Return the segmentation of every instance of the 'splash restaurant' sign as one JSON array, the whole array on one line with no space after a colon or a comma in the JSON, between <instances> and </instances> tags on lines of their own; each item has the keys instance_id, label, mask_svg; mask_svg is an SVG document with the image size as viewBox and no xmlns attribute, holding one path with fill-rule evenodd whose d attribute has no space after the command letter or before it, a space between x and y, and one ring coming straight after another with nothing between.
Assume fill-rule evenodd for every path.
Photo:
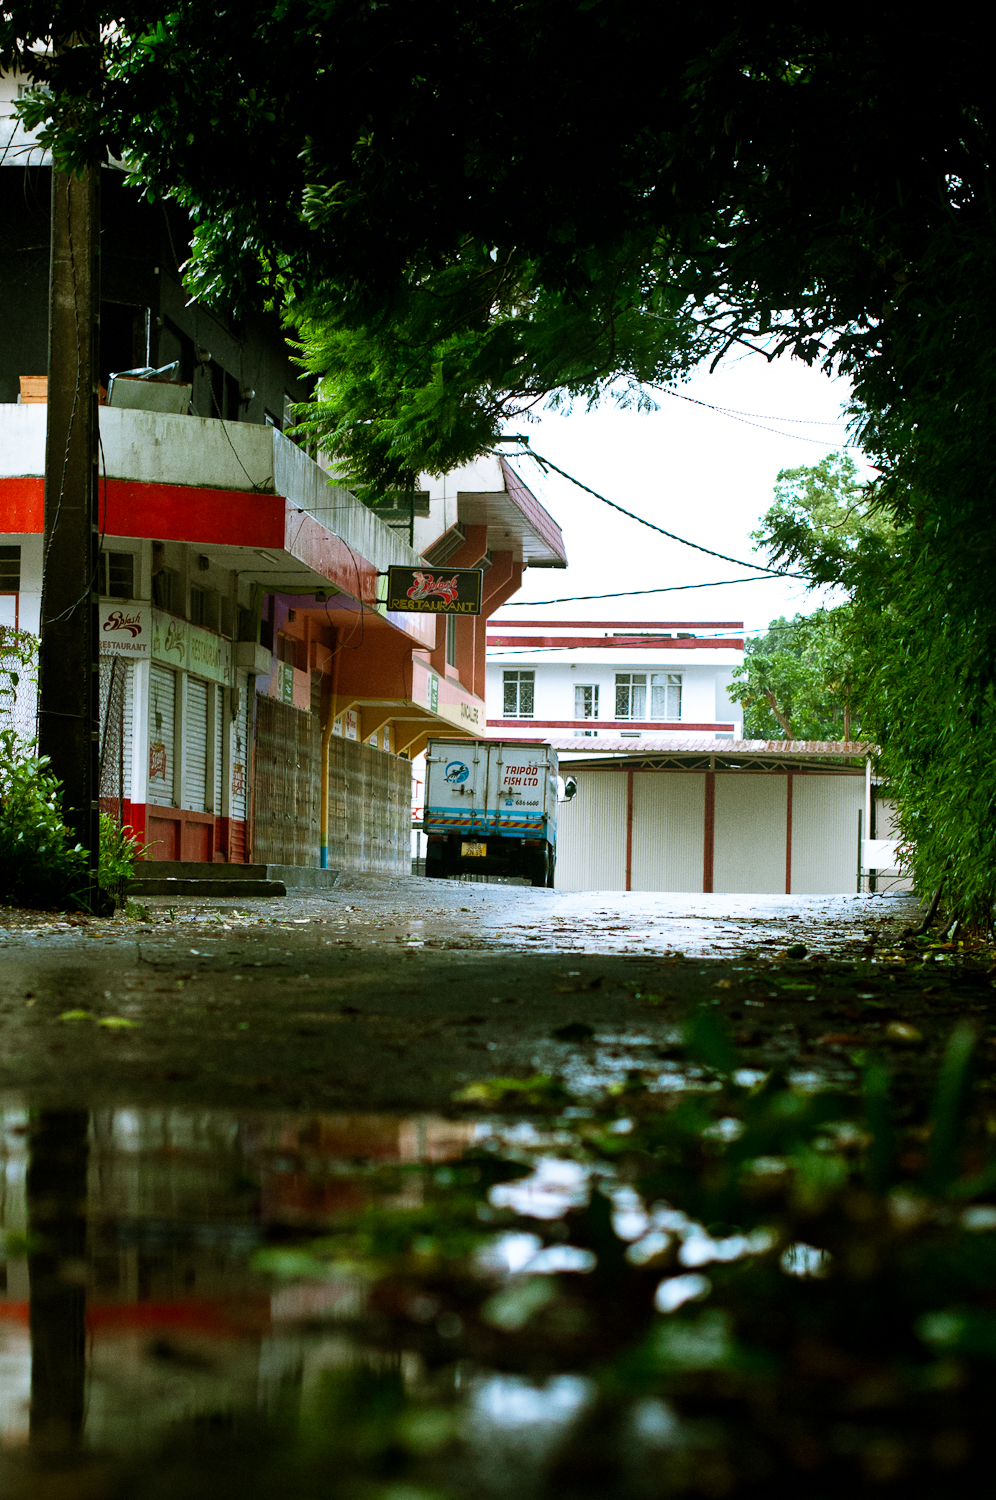
<instances>
[{"instance_id":1,"label":"'splash restaurant' sign","mask_svg":"<svg viewBox=\"0 0 996 1500\"><path fill-rule=\"evenodd\" d=\"M483 571L479 569L415 569L393 566L388 569L388 588L386 606L389 611L476 615L481 613Z\"/></svg>"},{"instance_id":2,"label":"'splash restaurant' sign","mask_svg":"<svg viewBox=\"0 0 996 1500\"><path fill-rule=\"evenodd\" d=\"M99 640L101 653L128 656L135 658L146 658L150 655L151 625L151 610L146 606L103 601L99 607Z\"/></svg>"}]
</instances>

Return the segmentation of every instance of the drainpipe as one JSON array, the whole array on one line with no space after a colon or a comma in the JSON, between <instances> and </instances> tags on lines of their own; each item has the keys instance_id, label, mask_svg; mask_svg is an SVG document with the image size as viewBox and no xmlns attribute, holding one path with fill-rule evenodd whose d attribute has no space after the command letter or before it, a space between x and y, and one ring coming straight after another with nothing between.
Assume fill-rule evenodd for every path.
<instances>
[{"instance_id":1,"label":"drainpipe","mask_svg":"<svg viewBox=\"0 0 996 1500\"><path fill-rule=\"evenodd\" d=\"M320 775L320 867L324 870L328 870L328 830L329 808L328 777L329 771L329 751L334 719L335 697L330 694L321 733Z\"/></svg>"}]
</instances>

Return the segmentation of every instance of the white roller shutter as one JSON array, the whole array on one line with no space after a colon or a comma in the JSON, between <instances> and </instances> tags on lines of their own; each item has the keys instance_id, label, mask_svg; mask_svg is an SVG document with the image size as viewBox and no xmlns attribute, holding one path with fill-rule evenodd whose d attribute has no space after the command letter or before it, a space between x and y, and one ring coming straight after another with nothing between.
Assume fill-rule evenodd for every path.
<instances>
[{"instance_id":1,"label":"white roller shutter","mask_svg":"<svg viewBox=\"0 0 996 1500\"><path fill-rule=\"evenodd\" d=\"M224 741L225 691L220 685L214 684L210 690L213 695L212 737L213 743L213 796L212 809L215 815L221 815L223 810L222 794L224 763L223 747Z\"/></svg>"},{"instance_id":2,"label":"white roller shutter","mask_svg":"<svg viewBox=\"0 0 996 1500\"><path fill-rule=\"evenodd\" d=\"M181 768L181 806L189 811L206 812L207 741L208 725L208 682L188 676L186 680L183 720L183 752Z\"/></svg>"},{"instance_id":3,"label":"white roller shutter","mask_svg":"<svg viewBox=\"0 0 996 1500\"><path fill-rule=\"evenodd\" d=\"M130 799L132 792L132 768L135 684L135 663L129 660L125 662L126 676L125 680L123 722L124 798Z\"/></svg>"},{"instance_id":4,"label":"white roller shutter","mask_svg":"<svg viewBox=\"0 0 996 1500\"><path fill-rule=\"evenodd\" d=\"M153 663L150 668L149 709L149 736L148 801L154 805L173 806L174 735L176 678L173 670Z\"/></svg>"}]
</instances>

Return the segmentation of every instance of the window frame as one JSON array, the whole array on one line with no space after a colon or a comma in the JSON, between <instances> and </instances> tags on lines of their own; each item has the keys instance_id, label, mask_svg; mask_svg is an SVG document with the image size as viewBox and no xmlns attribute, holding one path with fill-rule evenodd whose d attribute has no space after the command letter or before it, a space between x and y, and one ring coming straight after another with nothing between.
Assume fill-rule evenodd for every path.
<instances>
[{"instance_id":1,"label":"window frame","mask_svg":"<svg viewBox=\"0 0 996 1500\"><path fill-rule=\"evenodd\" d=\"M599 684L595 683L590 684L574 683L574 721L581 722L599 719ZM586 705L582 699L580 706L585 711L579 712L579 694L589 694L589 700Z\"/></svg>"},{"instance_id":2,"label":"window frame","mask_svg":"<svg viewBox=\"0 0 996 1500\"><path fill-rule=\"evenodd\" d=\"M535 671L531 669L503 669L503 718L530 719L535 718ZM528 711L522 709L523 687L528 687L530 703ZM509 709L509 687L514 687L515 709Z\"/></svg>"},{"instance_id":3,"label":"window frame","mask_svg":"<svg viewBox=\"0 0 996 1500\"><path fill-rule=\"evenodd\" d=\"M650 694L650 719L661 722L680 722L682 709L683 673L673 672L666 670L649 673L650 681L648 685ZM654 706L654 697L657 692L662 692L664 697L664 713L656 713ZM671 700L671 696L675 691L677 695L677 712L673 714L668 711ZM664 679L660 683L655 679Z\"/></svg>"},{"instance_id":4,"label":"window frame","mask_svg":"<svg viewBox=\"0 0 996 1500\"><path fill-rule=\"evenodd\" d=\"M647 672L630 672L615 673L615 719L621 722L641 722L646 720ZM634 711L634 693L639 693L642 700L640 711ZM629 706L624 710L620 709L621 694L625 694L625 700Z\"/></svg>"}]
</instances>

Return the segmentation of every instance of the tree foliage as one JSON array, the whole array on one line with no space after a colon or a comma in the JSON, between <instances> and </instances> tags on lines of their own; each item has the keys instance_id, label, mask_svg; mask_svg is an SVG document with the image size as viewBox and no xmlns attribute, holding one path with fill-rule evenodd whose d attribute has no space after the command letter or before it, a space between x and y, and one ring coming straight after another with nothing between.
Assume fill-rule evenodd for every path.
<instances>
[{"instance_id":1,"label":"tree foliage","mask_svg":"<svg viewBox=\"0 0 996 1500\"><path fill-rule=\"evenodd\" d=\"M890 546L870 534L852 545L779 522L773 554L849 591L862 650L858 690L900 805L922 884L946 878L955 910L988 922L996 902L996 774L988 748L996 732L996 494L992 91L984 16L945 24L891 4L859 11L679 4L668 8L663 42L660 7L603 0L292 0L146 3L111 10L27 1L4 10L0 53L53 88L25 106L46 128L58 161L71 165L111 147L150 195L171 194L194 219L190 291L238 309L260 295L280 305L303 332L303 357L321 384L311 422L346 481L379 490L480 453L505 417L550 394L587 400L625 382L677 379L695 359L745 347L794 356L850 377L857 435L879 472L873 496L895 527ZM104 45L47 55L33 45L107 22Z\"/></svg>"},{"instance_id":2,"label":"tree foliage","mask_svg":"<svg viewBox=\"0 0 996 1500\"><path fill-rule=\"evenodd\" d=\"M836 364L876 386L879 412L892 371L890 351L931 341L948 348L952 276L989 236L989 80L982 43L965 24L939 47L932 23L890 6L817 17L793 7L671 6L662 47L659 6L598 0L430 0L414 9L398 0L287 0L204 6L185 0L88 10L89 24L112 23L101 48L39 58L28 44L81 26L81 8L29 2L8 10L2 49L54 87L26 107L48 125L56 156L73 163L108 147L131 162L150 195L170 193L191 211L195 226L188 285L201 298L244 305L260 288L303 322L309 366L328 377L324 440L349 481L376 483L475 452L501 416L546 392L598 394L614 377L675 379L695 356L745 344Z\"/></svg>"},{"instance_id":3,"label":"tree foliage","mask_svg":"<svg viewBox=\"0 0 996 1500\"><path fill-rule=\"evenodd\" d=\"M764 635L746 642L744 665L734 671L735 682L728 690L730 697L744 708L744 737L767 740L853 740L861 735L860 717L855 717L852 699L854 666L846 639L847 607L835 611L818 610L811 614L773 620Z\"/></svg>"},{"instance_id":4,"label":"tree foliage","mask_svg":"<svg viewBox=\"0 0 996 1500\"><path fill-rule=\"evenodd\" d=\"M856 608L850 599L836 607L772 621L765 635L747 642L743 667L737 670L729 695L744 708L744 733L752 737L836 740L860 739L866 714L858 693L866 647L855 627ZM886 567L897 549L897 530L888 512L874 502L874 487L861 482L855 462L846 454L830 454L817 464L779 472L772 503L752 538L772 559L802 561L809 578L853 587L861 570Z\"/></svg>"}]
</instances>

